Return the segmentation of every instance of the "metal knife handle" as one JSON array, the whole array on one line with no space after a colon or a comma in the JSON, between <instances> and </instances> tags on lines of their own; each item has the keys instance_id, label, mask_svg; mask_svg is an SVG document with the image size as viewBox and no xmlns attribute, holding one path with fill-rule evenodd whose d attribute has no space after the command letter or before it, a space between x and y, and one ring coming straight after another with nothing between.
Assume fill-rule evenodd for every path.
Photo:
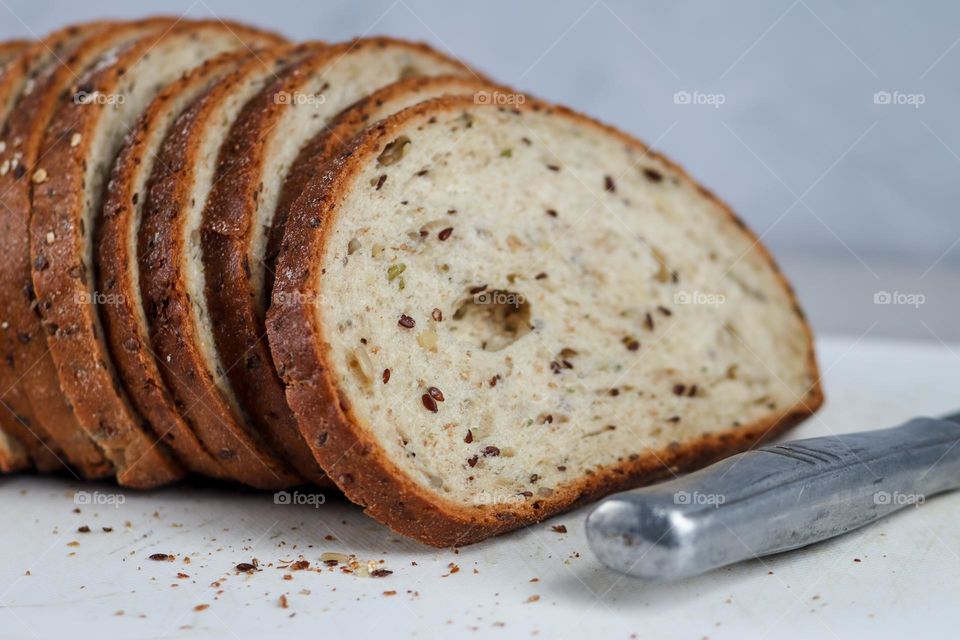
<instances>
[{"instance_id":1,"label":"metal knife handle","mask_svg":"<svg viewBox=\"0 0 960 640\"><path fill-rule=\"evenodd\" d=\"M740 561L806 546L853 530L907 506L920 504L931 495L960 487L960 425L950 419L917 418L895 428L774 444L729 457L707 468L672 481L612 496L599 504L588 517L586 529L591 549L605 565L629 575L652 580L673 580L691 576Z\"/></svg>"}]
</instances>

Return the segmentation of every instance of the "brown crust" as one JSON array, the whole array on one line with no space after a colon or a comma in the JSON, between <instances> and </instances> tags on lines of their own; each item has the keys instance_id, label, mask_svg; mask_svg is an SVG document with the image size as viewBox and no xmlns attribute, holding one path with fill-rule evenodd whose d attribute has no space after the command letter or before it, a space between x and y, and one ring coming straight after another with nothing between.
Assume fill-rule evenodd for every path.
<instances>
[{"instance_id":1,"label":"brown crust","mask_svg":"<svg viewBox=\"0 0 960 640\"><path fill-rule=\"evenodd\" d=\"M153 349L166 363L161 372L172 394L183 408L182 413L193 425L206 448L217 453L224 467L239 481L260 488L276 488L297 484L301 479L273 453L257 432L250 428L243 416L237 415L218 387L199 345L199 333L194 321L185 275L178 267L185 250L182 237L183 212L191 197L194 168L200 160L197 156L217 106L230 97L235 87L252 75L262 73L264 64L278 71L310 50L310 44L295 48L285 48L265 53L210 89L203 97L180 115L160 150L143 210L138 245L140 287L149 324ZM236 363L227 361L227 369Z\"/></svg>"},{"instance_id":2,"label":"brown crust","mask_svg":"<svg viewBox=\"0 0 960 640\"><path fill-rule=\"evenodd\" d=\"M14 427L27 431L32 443L37 438L31 432L44 432L55 450L62 449L64 456L78 473L87 478L102 478L113 474L114 468L80 425L61 389L57 371L49 352L39 318L30 271L31 267L28 233L32 163L37 156L44 129L63 86L74 78L73 68L82 68L102 50L97 46L86 46L100 41L94 37L108 29L118 39L134 30L138 32L162 28L176 22L177 18L155 17L128 23L98 22L69 26L54 33L32 47L9 66L0 84L18 88L30 77L38 84L28 95L21 97L5 129L12 139L21 139L17 152L22 153L27 171L20 177L8 173L10 182L0 179L0 192L4 206L0 207L0 224L7 230L0 242L4 257L0 293L0 305L10 324L2 335L6 365L12 363L20 386L14 392L23 394L22 406L29 406L30 415ZM52 471L66 467L47 446L39 452L45 459L39 470ZM46 73L37 78L37 65L52 55L56 58Z\"/></svg>"},{"instance_id":3,"label":"brown crust","mask_svg":"<svg viewBox=\"0 0 960 640\"><path fill-rule=\"evenodd\" d=\"M203 263L207 280L206 297L217 349L225 363L243 362L228 371L230 382L242 404L268 442L305 478L318 483L326 482L325 475L297 427L296 419L287 405L283 386L272 365L261 308L263 294L253 287L248 264L253 233L254 208L262 182L261 174L268 135L285 111L285 105L276 103L275 96L283 93L294 94L302 82L316 72L336 63L343 57L366 48L400 48L413 51L453 64L460 64L425 45L388 38L372 38L334 45L289 69L245 105L224 144L228 149L243 149L242 153L229 154L219 163L216 182L203 213ZM466 75L474 74L468 68L462 67Z\"/></svg>"},{"instance_id":4,"label":"brown crust","mask_svg":"<svg viewBox=\"0 0 960 640\"><path fill-rule=\"evenodd\" d=\"M89 250L83 233L85 175L103 108L78 102L69 91L62 96L46 131L37 171L43 171L46 178L34 180L31 250L34 282L52 356L57 367L61 387L74 406L81 425L102 448L117 470L118 483L137 488L153 488L181 478L184 472L163 444L146 429L116 375L99 324L97 305L89 303L94 275L85 272L84 257ZM232 34L239 30L246 37L260 33L237 25L231 26L215 21L181 22L137 39L123 46L110 66L93 68L82 80L81 90L111 96L126 72L162 40L181 37L198 39L204 30ZM102 38L113 38L111 29Z\"/></svg>"},{"instance_id":5,"label":"brown crust","mask_svg":"<svg viewBox=\"0 0 960 640\"><path fill-rule=\"evenodd\" d=\"M101 307L104 328L113 360L131 400L150 425L155 435L164 438L182 464L193 472L223 479L230 477L215 456L205 449L167 390L159 369L160 364L150 349L146 325L141 327L138 291L139 283L130 268L135 262L128 240L136 231L133 207L147 194L138 192L139 182L145 178L148 145L154 137L166 133L158 128L169 124L171 101L182 102L186 91L189 102L212 84L236 68L238 64L254 55L244 50L225 54L208 61L160 93L140 119L137 126L129 135L118 157L108 189L102 217L96 227L95 258L98 288L112 302Z\"/></svg>"},{"instance_id":6,"label":"brown crust","mask_svg":"<svg viewBox=\"0 0 960 640\"><path fill-rule=\"evenodd\" d=\"M34 44L33 41L25 40L7 40L9 41L0 42L0 66L10 61L21 53L30 46ZM0 69L0 73L4 70Z\"/></svg>"},{"instance_id":7,"label":"brown crust","mask_svg":"<svg viewBox=\"0 0 960 640\"><path fill-rule=\"evenodd\" d=\"M28 422L21 417L30 405L16 382L17 376L12 361L13 355L8 337L4 334L2 343L6 363L0 366L0 432L0 471L6 473L23 469L31 466L30 454L26 448L26 442L36 450L42 467L48 467L50 463L59 464L53 454L39 437L30 433ZM18 94L24 78L24 70L32 59L28 53L32 43L24 41L11 41L0 44L0 114L0 122L5 122ZM6 235L13 232L4 216L0 212L0 234ZM0 137L5 142L6 137L4 132Z\"/></svg>"},{"instance_id":8,"label":"brown crust","mask_svg":"<svg viewBox=\"0 0 960 640\"><path fill-rule=\"evenodd\" d=\"M308 440L321 446L314 447L320 462L350 499L365 507L365 512L397 531L438 547L470 544L493 535L536 522L606 494L647 483L679 471L689 470L752 446L787 429L817 409L823 400L809 327L804 327L810 343L809 372L813 384L804 400L777 415L731 430L713 433L597 470L594 474L555 490L552 497L529 501L510 509L494 506L474 510L439 500L405 476L374 440L362 429L350 408L350 400L337 389L323 331L308 300L314 299L308 283L317 282L315 269L320 268L331 219L367 159L377 155L383 145L395 138L406 123L442 111L476 107L468 99L442 98L403 111L368 130L318 179L312 181L291 212L279 260L273 300L285 300L270 307L267 324L273 356L287 387L287 397ZM625 134L572 111L528 99L520 110L547 110L614 136L646 154L647 147ZM738 222L740 228L776 270L776 266L754 235ZM736 218L727 206L704 190L734 222ZM696 184L673 163L669 163L682 178ZM793 298L790 286L779 276L786 292Z\"/></svg>"},{"instance_id":9,"label":"brown crust","mask_svg":"<svg viewBox=\"0 0 960 640\"><path fill-rule=\"evenodd\" d=\"M4 126L4 138L19 141L15 148L11 144L0 158L5 162L19 154L20 171L10 170L0 177L0 251L5 258L0 265L0 311L6 324L0 336L6 363L0 372L0 384L19 395L18 424L14 426L14 432L26 432L28 447L35 459L38 439L30 432L41 434L85 478L100 478L112 474L113 468L78 424L71 408L61 393L58 379L35 308L29 252L30 178L44 128L59 92L58 77L72 77L69 66L84 63L82 42L103 30L109 23L93 23L65 28L34 45L9 66L3 81L9 91L20 93L21 86L29 80L37 84L28 95L20 95ZM46 460L37 467L44 472L61 469L65 466L46 445L40 453ZM49 70L40 75L43 65L49 65ZM66 64L58 64L57 59L64 59Z\"/></svg>"}]
</instances>

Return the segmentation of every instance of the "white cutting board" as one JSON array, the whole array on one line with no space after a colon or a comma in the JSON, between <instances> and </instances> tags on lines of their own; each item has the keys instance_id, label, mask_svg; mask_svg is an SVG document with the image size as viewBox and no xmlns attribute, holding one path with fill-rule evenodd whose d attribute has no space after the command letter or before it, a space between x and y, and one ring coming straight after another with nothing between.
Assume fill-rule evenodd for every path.
<instances>
[{"instance_id":1,"label":"white cutting board","mask_svg":"<svg viewBox=\"0 0 960 640\"><path fill-rule=\"evenodd\" d=\"M808 549L748 563L670 586L645 584L603 569L591 556L582 531L586 509L455 552L434 550L400 538L332 496L319 506L274 504L273 495L216 488L181 487L150 493L125 492L119 505L115 487L32 477L0 480L0 638L158 638L162 637L267 638L630 638L859 637L882 638L946 636L960 627L960 494L940 496L864 529ZM934 415L960 409L960 346L834 338L819 341L828 401L821 413L791 433L793 438L890 426L917 414ZM385 578L363 578L333 570L314 571L322 552L349 552L394 572ZM311 570L291 572L276 566L301 557L311 562ZM238 575L235 564L258 559L262 571ZM105 503L75 507L75 491ZM153 553L177 554L174 562L148 560ZM556 533L551 526L563 524L568 533Z\"/></svg>"}]
</instances>

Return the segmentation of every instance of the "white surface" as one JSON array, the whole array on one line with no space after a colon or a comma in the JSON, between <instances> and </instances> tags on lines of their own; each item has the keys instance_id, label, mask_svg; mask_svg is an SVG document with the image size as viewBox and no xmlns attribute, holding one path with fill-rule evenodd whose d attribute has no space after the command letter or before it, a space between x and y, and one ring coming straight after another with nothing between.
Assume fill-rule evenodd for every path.
<instances>
[{"instance_id":1,"label":"white surface","mask_svg":"<svg viewBox=\"0 0 960 640\"><path fill-rule=\"evenodd\" d=\"M837 637L924 637L951 634L960 622L960 494L941 496L864 529L805 550L747 563L667 587L644 584L603 569L590 555L583 534L584 510L456 552L433 550L402 539L363 516L358 509L332 499L320 507L275 505L272 495L206 487L183 487L147 494L126 493L121 506L84 506L75 514L74 491L118 495L113 487L21 476L0 483L0 638L216 637L455 638L459 637L632 638ZM820 342L829 402L820 414L794 431L791 438L886 427L918 414L938 414L960 408L960 346L832 338ZM294 572L290 582L276 565L303 557L315 567L323 551L354 553L361 559L383 559L391 577L363 578L325 569ZM257 557L263 570L252 575L238 575L233 566ZM176 562L150 561L150 553L177 553ZM564 524L570 533L558 534L550 526ZM287 594L289 609L279 607L280 594ZM450 575L449 562L461 569Z\"/></svg>"}]
</instances>

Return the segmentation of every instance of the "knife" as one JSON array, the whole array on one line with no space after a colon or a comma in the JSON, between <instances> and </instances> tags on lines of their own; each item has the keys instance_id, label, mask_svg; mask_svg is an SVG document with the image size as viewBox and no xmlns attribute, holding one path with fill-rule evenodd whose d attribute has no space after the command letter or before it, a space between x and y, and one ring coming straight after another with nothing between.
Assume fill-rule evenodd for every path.
<instances>
[{"instance_id":1,"label":"knife","mask_svg":"<svg viewBox=\"0 0 960 640\"><path fill-rule=\"evenodd\" d=\"M939 419L920 417L893 428L768 445L733 456L691 474L664 483L611 496L595 507L587 518L586 531L590 547L603 564L620 572L646 580L667 581L689 577L738 562L802 547L849 532L908 506L918 506L932 495L960 487L960 413Z\"/></svg>"}]
</instances>

